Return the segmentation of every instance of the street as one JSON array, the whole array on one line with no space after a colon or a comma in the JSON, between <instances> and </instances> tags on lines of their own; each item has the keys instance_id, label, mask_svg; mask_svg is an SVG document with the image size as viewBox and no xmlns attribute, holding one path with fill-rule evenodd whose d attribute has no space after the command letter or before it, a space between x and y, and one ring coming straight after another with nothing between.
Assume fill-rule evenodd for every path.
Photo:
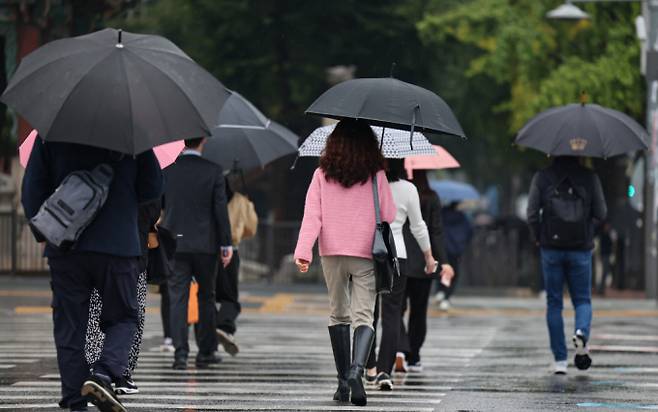
<instances>
[{"instance_id":1,"label":"street","mask_svg":"<svg viewBox=\"0 0 658 412\"><path fill-rule=\"evenodd\" d=\"M592 342L594 366L589 372L578 372L571 366L566 377L552 376L548 368L550 360L541 300L534 298L506 298L464 297L454 299L455 310L446 315L432 309L428 337L421 355L425 372L394 376L394 392L369 391L368 407L335 404L331 399L335 386L335 372L326 326L327 297L321 288L310 287L288 291L262 286L246 287L242 294L245 305L237 336L242 349L236 358L222 352L223 362L212 369L177 371L171 369L172 355L158 351L162 339L158 310L158 295L150 295L144 344L134 378L140 389L140 394L122 397L129 410L144 411L182 410L191 411L229 410L234 411L265 410L313 411L348 410L407 411L537 411L658 409L658 312L653 302L640 300L596 300ZM59 385L49 309L50 296L47 279L3 278L0 285L0 410L19 411L57 411Z\"/></svg>"}]
</instances>

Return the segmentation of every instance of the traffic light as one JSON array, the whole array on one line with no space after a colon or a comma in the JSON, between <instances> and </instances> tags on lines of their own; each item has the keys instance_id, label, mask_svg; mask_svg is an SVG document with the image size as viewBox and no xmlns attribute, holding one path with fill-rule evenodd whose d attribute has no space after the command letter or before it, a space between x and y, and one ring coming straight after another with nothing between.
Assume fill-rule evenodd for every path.
<instances>
[{"instance_id":1,"label":"traffic light","mask_svg":"<svg viewBox=\"0 0 658 412\"><path fill-rule=\"evenodd\" d=\"M636 192L635 186L631 184L629 184L628 189L628 196L629 198L633 198L635 196Z\"/></svg>"}]
</instances>

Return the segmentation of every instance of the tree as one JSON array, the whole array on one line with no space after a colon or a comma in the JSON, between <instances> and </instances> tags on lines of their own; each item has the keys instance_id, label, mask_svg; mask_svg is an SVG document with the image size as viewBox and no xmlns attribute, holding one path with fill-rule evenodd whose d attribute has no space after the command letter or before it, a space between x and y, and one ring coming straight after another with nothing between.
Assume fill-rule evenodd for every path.
<instances>
[{"instance_id":1,"label":"tree","mask_svg":"<svg viewBox=\"0 0 658 412\"><path fill-rule=\"evenodd\" d=\"M593 19L576 23L551 21L545 18L546 12L561 2L550 0L474 0L459 2L434 0L417 26L425 46L445 50L453 59L443 57L449 64L444 69L450 79L459 83L448 96L457 100L454 104L467 134L480 150L479 154L468 158L466 166L475 177L482 170L497 170L480 178L481 183L495 183L503 178L510 190L512 177L536 168L543 162L541 155L525 152L521 155L511 144L513 137L526 121L544 109L577 101L581 90L585 90L594 102L626 112L642 122L644 106L644 84L639 71L639 45L634 32L634 17L640 13L639 6L632 4L600 4L584 6Z\"/></svg>"},{"instance_id":2,"label":"tree","mask_svg":"<svg viewBox=\"0 0 658 412\"><path fill-rule=\"evenodd\" d=\"M142 4L124 19L112 21L113 25L137 31L158 33L170 39L230 88L240 92L270 117L284 124L304 138L320 123L318 118L304 116L304 111L327 87L327 68L338 65L355 65L357 77L388 76L393 62L397 62L395 74L408 81L416 82L428 79L431 67L417 64L426 49L419 40L415 24L422 15L425 1L367 0L347 0L328 2L300 0L160 0ZM268 177L260 182L269 194L278 218L297 219L301 217L306 189L315 164L312 160L301 160L293 174L288 170L293 159L288 159L268 168ZM285 192L280 187L289 187Z\"/></svg>"}]
</instances>

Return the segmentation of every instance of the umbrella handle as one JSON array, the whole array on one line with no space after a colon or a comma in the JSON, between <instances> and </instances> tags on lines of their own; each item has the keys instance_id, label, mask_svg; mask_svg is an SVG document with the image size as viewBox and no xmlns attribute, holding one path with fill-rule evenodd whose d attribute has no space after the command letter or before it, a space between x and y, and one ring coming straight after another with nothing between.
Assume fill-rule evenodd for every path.
<instances>
[{"instance_id":1,"label":"umbrella handle","mask_svg":"<svg viewBox=\"0 0 658 412\"><path fill-rule=\"evenodd\" d=\"M295 170L295 168L300 156L299 157L299 153L298 152L293 163L290 168L290 170Z\"/></svg>"},{"instance_id":2,"label":"umbrella handle","mask_svg":"<svg viewBox=\"0 0 658 412\"><path fill-rule=\"evenodd\" d=\"M416 112L419 108L421 106L417 105L414 108L412 116L412 120L410 132L410 147L413 152L413 136L415 127L416 117Z\"/></svg>"}]
</instances>

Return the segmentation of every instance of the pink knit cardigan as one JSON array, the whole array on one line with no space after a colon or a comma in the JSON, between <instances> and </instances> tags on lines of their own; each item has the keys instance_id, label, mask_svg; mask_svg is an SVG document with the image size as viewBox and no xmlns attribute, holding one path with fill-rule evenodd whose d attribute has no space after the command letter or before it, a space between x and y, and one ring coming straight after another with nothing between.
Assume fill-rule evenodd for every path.
<instances>
[{"instance_id":1,"label":"pink knit cardigan","mask_svg":"<svg viewBox=\"0 0 658 412\"><path fill-rule=\"evenodd\" d=\"M351 256L371 259L375 224L375 213L371 178L364 184L359 184L346 188L333 181L327 181L323 171L318 168L315 172L307 193L303 220L294 257L308 261L312 260L312 250L318 236L320 256ZM379 171L377 175L382 220L390 223L395 219L396 209L388 182L384 171Z\"/></svg>"}]
</instances>

